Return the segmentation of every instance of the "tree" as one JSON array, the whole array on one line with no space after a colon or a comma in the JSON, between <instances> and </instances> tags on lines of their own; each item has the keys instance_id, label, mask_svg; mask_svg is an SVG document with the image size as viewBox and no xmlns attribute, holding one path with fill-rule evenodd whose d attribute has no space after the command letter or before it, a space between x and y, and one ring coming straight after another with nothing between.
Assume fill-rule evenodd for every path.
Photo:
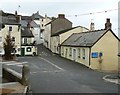
<instances>
[{"instance_id":1,"label":"tree","mask_svg":"<svg viewBox=\"0 0 120 95\"><path fill-rule=\"evenodd\" d=\"M9 60L13 59L13 57L11 53L13 51L14 43L12 41L10 34L6 36L5 41L3 44L4 48L4 53L5 51L4 58L5 60Z\"/></svg>"}]
</instances>

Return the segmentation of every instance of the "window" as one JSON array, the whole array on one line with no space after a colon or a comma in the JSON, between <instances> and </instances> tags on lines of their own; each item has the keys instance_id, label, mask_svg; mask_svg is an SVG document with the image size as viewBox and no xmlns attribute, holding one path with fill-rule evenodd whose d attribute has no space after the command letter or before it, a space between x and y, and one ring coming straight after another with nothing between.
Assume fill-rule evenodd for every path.
<instances>
[{"instance_id":1,"label":"window","mask_svg":"<svg viewBox=\"0 0 120 95\"><path fill-rule=\"evenodd\" d=\"M85 59L85 49L82 50L82 56L83 54L82 58Z\"/></svg>"},{"instance_id":2,"label":"window","mask_svg":"<svg viewBox=\"0 0 120 95\"><path fill-rule=\"evenodd\" d=\"M82 49L78 48L78 58L81 58L81 50Z\"/></svg>"},{"instance_id":3,"label":"window","mask_svg":"<svg viewBox=\"0 0 120 95\"><path fill-rule=\"evenodd\" d=\"M15 37L12 37L12 41L15 42Z\"/></svg>"},{"instance_id":4,"label":"window","mask_svg":"<svg viewBox=\"0 0 120 95\"><path fill-rule=\"evenodd\" d=\"M43 22L43 19L42 20Z\"/></svg>"},{"instance_id":5,"label":"window","mask_svg":"<svg viewBox=\"0 0 120 95\"><path fill-rule=\"evenodd\" d=\"M43 28L43 23L42 26Z\"/></svg>"},{"instance_id":6,"label":"window","mask_svg":"<svg viewBox=\"0 0 120 95\"><path fill-rule=\"evenodd\" d=\"M9 31L12 31L12 26L9 26Z\"/></svg>"},{"instance_id":7,"label":"window","mask_svg":"<svg viewBox=\"0 0 120 95\"><path fill-rule=\"evenodd\" d=\"M0 42L2 42L2 37L0 37Z\"/></svg>"},{"instance_id":8,"label":"window","mask_svg":"<svg viewBox=\"0 0 120 95\"><path fill-rule=\"evenodd\" d=\"M26 51L29 52L31 52L31 47L27 47Z\"/></svg>"},{"instance_id":9,"label":"window","mask_svg":"<svg viewBox=\"0 0 120 95\"><path fill-rule=\"evenodd\" d=\"M64 47L62 47L62 55L64 55Z\"/></svg>"},{"instance_id":10,"label":"window","mask_svg":"<svg viewBox=\"0 0 120 95\"><path fill-rule=\"evenodd\" d=\"M72 48L69 48L69 54L70 52L69 56L72 56Z\"/></svg>"},{"instance_id":11,"label":"window","mask_svg":"<svg viewBox=\"0 0 120 95\"><path fill-rule=\"evenodd\" d=\"M40 34L40 38L43 39L43 31L41 31Z\"/></svg>"},{"instance_id":12,"label":"window","mask_svg":"<svg viewBox=\"0 0 120 95\"><path fill-rule=\"evenodd\" d=\"M16 53L17 52L15 48L13 48L12 51L12 53Z\"/></svg>"},{"instance_id":13,"label":"window","mask_svg":"<svg viewBox=\"0 0 120 95\"><path fill-rule=\"evenodd\" d=\"M27 44L27 38L24 38L24 44Z\"/></svg>"}]
</instances>

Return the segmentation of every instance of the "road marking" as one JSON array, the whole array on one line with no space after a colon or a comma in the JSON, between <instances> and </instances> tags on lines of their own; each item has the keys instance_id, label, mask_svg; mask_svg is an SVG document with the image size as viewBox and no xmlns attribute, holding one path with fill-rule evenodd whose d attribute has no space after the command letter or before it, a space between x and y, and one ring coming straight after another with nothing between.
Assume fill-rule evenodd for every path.
<instances>
[{"instance_id":1,"label":"road marking","mask_svg":"<svg viewBox=\"0 0 120 95\"><path fill-rule=\"evenodd\" d=\"M39 57L41 59L47 62L58 69L64 71L64 69L62 69L62 68L58 66L46 59Z\"/></svg>"},{"instance_id":2,"label":"road marking","mask_svg":"<svg viewBox=\"0 0 120 95\"><path fill-rule=\"evenodd\" d=\"M26 62L22 63L24 62L20 63L13 63L5 64L9 66L10 65L18 65L28 63Z\"/></svg>"},{"instance_id":3,"label":"road marking","mask_svg":"<svg viewBox=\"0 0 120 95\"><path fill-rule=\"evenodd\" d=\"M43 73L49 73L53 72L58 73L62 71L60 70L56 70L54 71L44 71L34 72L30 72L30 74Z\"/></svg>"}]
</instances>

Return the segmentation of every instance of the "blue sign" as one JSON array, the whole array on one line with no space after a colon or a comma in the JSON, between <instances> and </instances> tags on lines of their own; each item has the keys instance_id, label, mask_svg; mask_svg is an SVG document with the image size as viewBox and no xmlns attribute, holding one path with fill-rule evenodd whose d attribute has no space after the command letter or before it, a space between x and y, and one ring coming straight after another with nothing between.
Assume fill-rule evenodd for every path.
<instances>
[{"instance_id":1,"label":"blue sign","mask_svg":"<svg viewBox=\"0 0 120 95\"><path fill-rule=\"evenodd\" d=\"M94 52L93 54L92 52L92 58L98 58L98 52Z\"/></svg>"}]
</instances>

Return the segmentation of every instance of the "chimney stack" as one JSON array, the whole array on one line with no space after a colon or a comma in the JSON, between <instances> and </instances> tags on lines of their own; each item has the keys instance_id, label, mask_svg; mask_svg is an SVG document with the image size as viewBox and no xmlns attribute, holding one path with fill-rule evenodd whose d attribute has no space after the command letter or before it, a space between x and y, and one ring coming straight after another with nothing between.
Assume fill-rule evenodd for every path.
<instances>
[{"instance_id":1,"label":"chimney stack","mask_svg":"<svg viewBox=\"0 0 120 95\"><path fill-rule=\"evenodd\" d=\"M31 26L30 27L30 22L28 22L27 27L29 30Z\"/></svg>"},{"instance_id":2,"label":"chimney stack","mask_svg":"<svg viewBox=\"0 0 120 95\"><path fill-rule=\"evenodd\" d=\"M93 22L91 22L90 27L90 31L94 31L95 30L95 26Z\"/></svg>"},{"instance_id":3,"label":"chimney stack","mask_svg":"<svg viewBox=\"0 0 120 95\"><path fill-rule=\"evenodd\" d=\"M16 10L15 12L15 16L19 15L18 14Z\"/></svg>"},{"instance_id":4,"label":"chimney stack","mask_svg":"<svg viewBox=\"0 0 120 95\"><path fill-rule=\"evenodd\" d=\"M106 21L105 26L105 30L110 29L111 29L112 24L110 22L110 18L107 18Z\"/></svg>"},{"instance_id":5,"label":"chimney stack","mask_svg":"<svg viewBox=\"0 0 120 95\"><path fill-rule=\"evenodd\" d=\"M65 18L65 14L58 14L58 18Z\"/></svg>"}]
</instances>

